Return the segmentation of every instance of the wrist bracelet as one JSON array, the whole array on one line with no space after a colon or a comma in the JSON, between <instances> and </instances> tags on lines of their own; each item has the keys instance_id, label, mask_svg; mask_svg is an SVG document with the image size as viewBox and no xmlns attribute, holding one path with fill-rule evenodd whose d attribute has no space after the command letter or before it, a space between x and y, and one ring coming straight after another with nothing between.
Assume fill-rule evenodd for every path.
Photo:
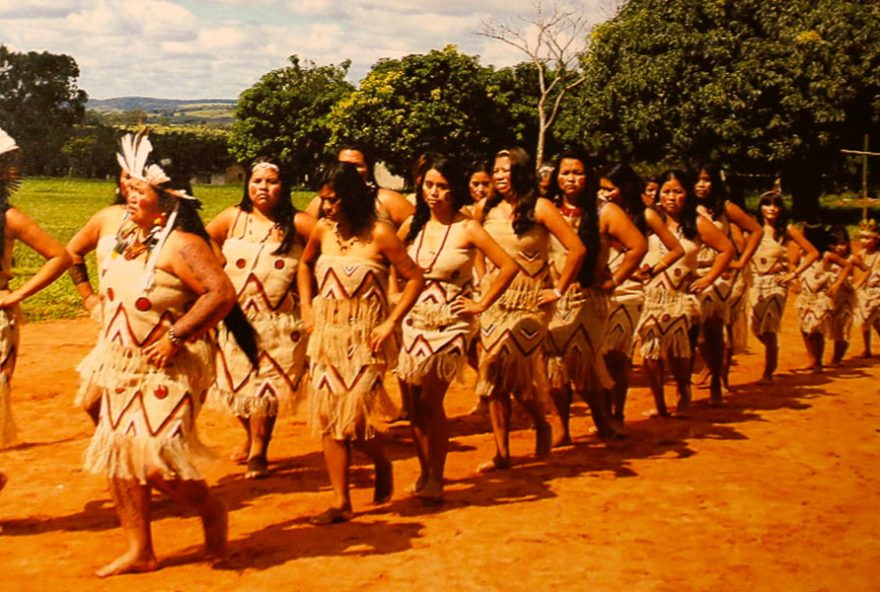
<instances>
[{"instance_id":1,"label":"wrist bracelet","mask_svg":"<svg viewBox=\"0 0 880 592\"><path fill-rule=\"evenodd\" d=\"M170 341L174 347L181 347L183 342L181 338L177 336L174 330L173 325L167 330L167 335Z\"/></svg>"}]
</instances>

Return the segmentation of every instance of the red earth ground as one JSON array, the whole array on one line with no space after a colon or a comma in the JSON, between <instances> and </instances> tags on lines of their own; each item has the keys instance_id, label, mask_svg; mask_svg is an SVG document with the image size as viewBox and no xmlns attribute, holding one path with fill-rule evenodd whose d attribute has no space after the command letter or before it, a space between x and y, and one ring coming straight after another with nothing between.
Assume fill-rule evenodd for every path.
<instances>
[{"instance_id":1,"label":"red earth ground","mask_svg":"<svg viewBox=\"0 0 880 592\"><path fill-rule=\"evenodd\" d=\"M429 507L405 494L418 469L406 425L396 424L390 430L390 451L395 461L397 492L389 504L371 507L372 473L364 458L356 457L353 471L355 520L326 528L309 525L307 517L324 509L331 499L318 441L307 432L302 414L280 420L271 450L271 478L257 482L244 480L242 468L225 459L243 436L236 422L218 410L206 409L199 421L203 438L217 450L220 460L204 465L204 474L230 510L230 560L214 568L200 560L200 523L163 498L154 497L153 530L160 571L98 580L91 572L124 551L124 540L103 479L80 471L80 459L92 430L86 415L71 405L78 381L73 368L92 345L97 329L89 319L26 324L12 398L22 443L0 454L0 468L10 476L0 501L0 590L118 590L128 592L166 590L530 590L877 590L880 585L880 392L880 360L848 359L843 367L818 375L792 371L806 363L802 345L789 310L777 384L757 387L763 361L760 347L753 339L750 353L739 355L732 377L733 391L722 409L706 406L707 391L695 389L696 403L689 419L650 419L651 397L637 375L628 410L628 439L606 445L596 440L584 405L577 406L573 424L575 446L556 450L549 460L537 463L530 455L534 439L521 417L511 443L517 463L512 471L482 476L473 470L494 451L487 417L467 415L474 401L470 387L454 386L447 399L452 431L446 503ZM860 337L855 331L853 350L861 351Z\"/></svg>"}]
</instances>

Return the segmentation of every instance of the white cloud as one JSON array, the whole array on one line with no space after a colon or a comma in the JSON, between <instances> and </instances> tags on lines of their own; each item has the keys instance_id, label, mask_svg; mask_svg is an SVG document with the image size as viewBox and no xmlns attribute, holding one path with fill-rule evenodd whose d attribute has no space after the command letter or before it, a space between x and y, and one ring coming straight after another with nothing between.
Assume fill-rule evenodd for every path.
<instances>
[{"instance_id":1,"label":"white cloud","mask_svg":"<svg viewBox=\"0 0 880 592\"><path fill-rule=\"evenodd\" d=\"M25 3L0 0L0 40L14 51L44 50L74 56L81 68L80 86L97 98L130 95L140 95L173 98L234 98L271 69L283 67L292 53L322 65L352 59L351 77L356 80L364 76L375 62L384 57L396 58L454 44L463 52L480 55L482 64L511 65L525 58L504 44L474 35L482 19L531 10L531 0L487 0L477 3L472 0L351 0L345 4L330 0L105 0L29 0ZM591 12L596 8L621 0L587 0ZM14 19L7 16L17 11Z\"/></svg>"}]
</instances>

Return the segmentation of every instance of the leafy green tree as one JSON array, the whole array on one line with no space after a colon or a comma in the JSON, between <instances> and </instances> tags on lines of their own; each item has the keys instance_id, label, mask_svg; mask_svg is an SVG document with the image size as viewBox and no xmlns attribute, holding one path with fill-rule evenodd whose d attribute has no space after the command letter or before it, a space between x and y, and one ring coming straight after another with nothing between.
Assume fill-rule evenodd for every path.
<instances>
[{"instance_id":1,"label":"leafy green tree","mask_svg":"<svg viewBox=\"0 0 880 592\"><path fill-rule=\"evenodd\" d=\"M0 126L14 138L23 151L23 170L30 174L52 174L64 171L65 165L62 147L74 128L84 117L87 93L77 87L79 69L74 59L67 55L35 52L17 53L0 44Z\"/></svg>"},{"instance_id":2,"label":"leafy green tree","mask_svg":"<svg viewBox=\"0 0 880 592\"><path fill-rule=\"evenodd\" d=\"M267 73L253 86L242 93L239 98L229 146L232 155L243 162L261 155L275 155L288 166L287 173L300 180L314 170L325 152L325 146L330 136L327 120L332 106L352 92L353 86L345 80L350 64L347 60L338 65L316 66L311 60L301 64L299 57L294 55L289 58L290 65Z\"/></svg>"},{"instance_id":3,"label":"leafy green tree","mask_svg":"<svg viewBox=\"0 0 880 592\"><path fill-rule=\"evenodd\" d=\"M794 195L796 216L813 218L818 212L818 199L823 183L845 162L838 150L860 146L863 133L880 131L880 4L873 0L788 0L784 2L757 0L629 0L614 18L596 28L582 63L586 77L563 127L567 140L579 140L613 156L645 161L691 163L709 158L739 172L782 173L784 188Z\"/></svg>"},{"instance_id":4,"label":"leafy green tree","mask_svg":"<svg viewBox=\"0 0 880 592\"><path fill-rule=\"evenodd\" d=\"M331 145L354 141L368 149L378 161L384 162L393 173L409 178L411 165L420 154L430 150L457 156L464 160L484 159L498 143L501 134L510 134L505 130L504 119L492 97L492 70L480 65L477 57L460 53L454 45L448 45L443 49L396 59L384 59L375 64L356 91L341 100L333 108L328 122L332 131Z\"/></svg>"}]
</instances>

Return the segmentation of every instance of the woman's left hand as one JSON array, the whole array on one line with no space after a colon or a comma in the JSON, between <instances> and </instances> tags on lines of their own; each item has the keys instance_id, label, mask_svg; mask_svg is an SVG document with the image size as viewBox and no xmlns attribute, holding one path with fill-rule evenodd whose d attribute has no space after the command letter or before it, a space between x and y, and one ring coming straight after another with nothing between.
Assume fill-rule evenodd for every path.
<instances>
[{"instance_id":1,"label":"woman's left hand","mask_svg":"<svg viewBox=\"0 0 880 592\"><path fill-rule=\"evenodd\" d=\"M4 309L13 307L20 303L21 299L16 292L7 290L0 290L0 309Z\"/></svg>"},{"instance_id":2,"label":"woman's left hand","mask_svg":"<svg viewBox=\"0 0 880 592\"><path fill-rule=\"evenodd\" d=\"M168 365L172 358L177 352L179 347L174 344L167 333L158 340L145 347L143 351L146 358L149 363L160 368Z\"/></svg>"},{"instance_id":3,"label":"woman's left hand","mask_svg":"<svg viewBox=\"0 0 880 592\"><path fill-rule=\"evenodd\" d=\"M371 332L369 338L369 345L373 353L379 352L383 343L392 333L396 324L389 320L388 319L374 328Z\"/></svg>"},{"instance_id":4,"label":"woman's left hand","mask_svg":"<svg viewBox=\"0 0 880 592\"><path fill-rule=\"evenodd\" d=\"M542 289L540 293L538 303L542 306L554 303L560 299L561 295L559 291L551 288L552 289Z\"/></svg>"}]
</instances>

